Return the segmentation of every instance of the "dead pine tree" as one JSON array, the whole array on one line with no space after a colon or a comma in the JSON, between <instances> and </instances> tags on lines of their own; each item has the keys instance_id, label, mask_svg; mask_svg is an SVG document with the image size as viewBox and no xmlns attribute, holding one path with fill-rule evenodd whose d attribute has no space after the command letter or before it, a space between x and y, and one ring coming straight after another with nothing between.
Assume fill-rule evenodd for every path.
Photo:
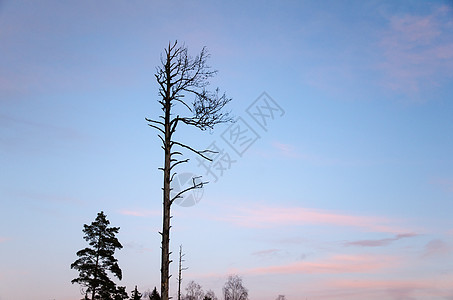
<instances>
[{"instance_id":1,"label":"dead pine tree","mask_svg":"<svg viewBox=\"0 0 453 300\"><path fill-rule=\"evenodd\" d=\"M212 92L206 89L209 84L209 79L218 73L207 65L208 54L205 47L195 58L188 55L188 48L175 42L168 45L161 57L161 66L157 67L155 77L159 86L159 103L163 112L158 119L146 119L149 125L157 130L164 152L164 167L159 169L163 171L164 182L163 187L163 225L160 233L162 237L161 276L161 294L162 300L168 300L169 288L169 265L171 261L169 257L171 206L174 201L190 190L201 188L207 183L196 177L192 179L193 185L180 191L170 198L171 182L176 174L174 168L179 165L189 161L184 159L181 150L186 149L207 160L211 160L208 156L210 150L198 150L181 141L176 140L173 135L180 124L197 127L201 130L211 129L217 124L231 121L229 113L223 111L224 107L231 99L220 93L218 88ZM178 112L184 111L184 115L175 115L173 111L177 105L181 107ZM187 98L193 98L192 102Z\"/></svg>"},{"instance_id":2,"label":"dead pine tree","mask_svg":"<svg viewBox=\"0 0 453 300\"><path fill-rule=\"evenodd\" d=\"M181 258L186 255L182 253L182 245L180 245L179 255L179 259L178 276L178 300L181 300L181 291L182 275L182 271L184 271L188 269L188 267L182 267L182 263L185 261Z\"/></svg>"}]
</instances>

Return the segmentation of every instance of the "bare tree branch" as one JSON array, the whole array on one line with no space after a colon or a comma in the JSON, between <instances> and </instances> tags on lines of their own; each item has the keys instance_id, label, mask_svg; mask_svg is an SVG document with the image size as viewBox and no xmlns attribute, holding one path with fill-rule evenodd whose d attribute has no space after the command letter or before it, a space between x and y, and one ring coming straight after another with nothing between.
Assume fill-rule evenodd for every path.
<instances>
[{"instance_id":1,"label":"bare tree branch","mask_svg":"<svg viewBox=\"0 0 453 300\"><path fill-rule=\"evenodd\" d=\"M185 163L189 161L189 159L184 159L186 160L182 160L178 161L170 166L170 170L174 168L176 166L182 163Z\"/></svg>"},{"instance_id":2,"label":"bare tree branch","mask_svg":"<svg viewBox=\"0 0 453 300\"><path fill-rule=\"evenodd\" d=\"M181 143L174 141L173 140L173 144L175 144L187 149L200 156L209 161L212 161L212 159L204 155L204 153L209 152L217 153L215 151L209 150L201 150L203 151L196 150L192 148L191 147Z\"/></svg>"},{"instance_id":3,"label":"bare tree branch","mask_svg":"<svg viewBox=\"0 0 453 300\"><path fill-rule=\"evenodd\" d=\"M181 195L189 191L194 189L201 188L206 184L210 183L208 182L204 182L196 183L195 180L199 178L201 178L201 176L197 176L192 178L193 184L193 186L191 186L181 191L174 196L170 201L172 203L177 199L181 197Z\"/></svg>"}]
</instances>

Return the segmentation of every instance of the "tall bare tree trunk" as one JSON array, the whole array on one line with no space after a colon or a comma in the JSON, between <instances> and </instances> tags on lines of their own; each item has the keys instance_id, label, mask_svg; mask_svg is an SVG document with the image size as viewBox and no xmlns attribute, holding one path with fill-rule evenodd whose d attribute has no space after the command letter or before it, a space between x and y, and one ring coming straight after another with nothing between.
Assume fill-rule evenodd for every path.
<instances>
[{"instance_id":1,"label":"tall bare tree trunk","mask_svg":"<svg viewBox=\"0 0 453 300\"><path fill-rule=\"evenodd\" d=\"M202 130L211 129L217 124L232 121L228 113L222 112L223 107L231 100L224 95L219 94L219 88L212 92L205 89L208 84L208 79L217 74L206 65L208 55L204 47L196 58L189 57L186 46L177 47L177 41L173 44L169 43L168 48L164 50L166 55L161 59L162 66L158 68L155 76L159 86L159 95L163 98L159 102L162 106L163 114L157 119L146 119L149 123L148 125L158 130L158 136L161 140L164 151L164 167L158 168L164 172L163 197L163 213L162 234L161 281L161 300L169 300L169 280L171 276L169 272L170 257L171 253L169 249L170 237L171 206L174 200L181 198L183 194L191 190L201 188L207 183L200 180L196 181L199 177L192 178L193 185L181 191L170 197L172 179L176 174L173 168L190 160L177 157L183 154L179 151L173 151L171 147L175 146L189 150L207 160L212 160L205 154L214 151L208 150L197 150L172 138L179 122L186 125L196 127ZM171 115L171 107L177 103L188 109L189 116ZM189 106L189 102L185 102L183 97L190 94L196 98Z\"/></svg>"},{"instance_id":2,"label":"tall bare tree trunk","mask_svg":"<svg viewBox=\"0 0 453 300\"><path fill-rule=\"evenodd\" d=\"M167 83L165 93L165 119L164 123L165 129L165 136L164 149L165 153L164 164L164 177L163 200L163 216L162 239L161 278L161 300L169 300L169 267L170 261L169 257L170 223L170 217L171 219L170 210L171 205L170 196L170 192L171 174L170 170L171 162L171 130L170 126L171 108L171 92L170 55L170 49L167 54L167 58L165 67L165 71L167 74Z\"/></svg>"}]
</instances>

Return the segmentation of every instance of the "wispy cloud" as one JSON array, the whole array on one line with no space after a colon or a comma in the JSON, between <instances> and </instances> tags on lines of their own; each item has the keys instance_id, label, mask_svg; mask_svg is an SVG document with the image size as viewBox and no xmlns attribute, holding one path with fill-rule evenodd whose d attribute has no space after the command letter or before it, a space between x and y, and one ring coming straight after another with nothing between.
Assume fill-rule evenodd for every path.
<instances>
[{"instance_id":1,"label":"wispy cloud","mask_svg":"<svg viewBox=\"0 0 453 300\"><path fill-rule=\"evenodd\" d=\"M44 150L53 149L57 146L62 146L64 142L68 141L77 143L87 138L72 128L68 127L57 126L45 123L32 121L31 120L0 114L0 127L3 131L3 133L0 137L1 150L18 151L29 151L35 153L36 150Z\"/></svg>"},{"instance_id":2,"label":"wispy cloud","mask_svg":"<svg viewBox=\"0 0 453 300\"><path fill-rule=\"evenodd\" d=\"M253 256L263 257L264 256L271 256L277 254L282 251L279 249L265 249L267 250L263 250L255 252L252 253Z\"/></svg>"},{"instance_id":3,"label":"wispy cloud","mask_svg":"<svg viewBox=\"0 0 453 300\"><path fill-rule=\"evenodd\" d=\"M119 213L123 215L133 216L138 217L160 216L162 211L152 210L120 210Z\"/></svg>"},{"instance_id":4,"label":"wispy cloud","mask_svg":"<svg viewBox=\"0 0 453 300\"><path fill-rule=\"evenodd\" d=\"M434 8L432 14L418 15L399 15L390 17L389 27L383 34L380 42L380 46L384 55L384 61L380 63L379 67L384 73L384 85L393 90L411 94L417 93L426 88L438 86L447 77L453 76L453 40L452 29L450 20L451 16L451 9L445 6Z\"/></svg>"},{"instance_id":5,"label":"wispy cloud","mask_svg":"<svg viewBox=\"0 0 453 300\"><path fill-rule=\"evenodd\" d=\"M445 276L442 278L429 276L429 278L403 279L387 279L383 280L363 279L348 280L342 279L333 280L325 283L327 288L335 291L354 291L356 298L352 299L365 299L369 296L374 298L380 296L381 299L390 299L395 300L406 299L410 300L419 299L451 299L451 289L449 285L450 280Z\"/></svg>"},{"instance_id":6,"label":"wispy cloud","mask_svg":"<svg viewBox=\"0 0 453 300\"><path fill-rule=\"evenodd\" d=\"M423 258L436 257L442 256L447 254L451 252L449 245L442 240L440 239L433 239L426 244L424 248L424 251L422 255Z\"/></svg>"},{"instance_id":7,"label":"wispy cloud","mask_svg":"<svg viewBox=\"0 0 453 300\"><path fill-rule=\"evenodd\" d=\"M418 235L419 234L411 233L406 233L404 234L398 234L391 238L380 239L374 240L361 240L350 242L345 243L345 245L350 246L374 247L377 247L386 246L396 241L406 238L414 237Z\"/></svg>"},{"instance_id":8,"label":"wispy cloud","mask_svg":"<svg viewBox=\"0 0 453 300\"><path fill-rule=\"evenodd\" d=\"M435 178L437 179L433 179L429 182L432 184L440 187L446 191L449 192L453 192L453 179L447 178Z\"/></svg>"},{"instance_id":9,"label":"wispy cloud","mask_svg":"<svg viewBox=\"0 0 453 300\"><path fill-rule=\"evenodd\" d=\"M354 166L367 165L374 162L360 160L356 159L341 159L333 157L329 157L321 155L312 151L311 152L304 149L299 149L295 145L288 143L283 143L275 140L272 144L273 150L277 152L272 154L278 156L278 158L297 159L302 160L309 163L314 165L331 166ZM269 154L264 156L269 156Z\"/></svg>"},{"instance_id":10,"label":"wispy cloud","mask_svg":"<svg viewBox=\"0 0 453 300\"><path fill-rule=\"evenodd\" d=\"M3 243L7 241L8 240L10 240L8 238L4 237L0 237L0 243Z\"/></svg>"},{"instance_id":11,"label":"wispy cloud","mask_svg":"<svg viewBox=\"0 0 453 300\"><path fill-rule=\"evenodd\" d=\"M124 244L124 246L126 249L130 249L135 251L138 253L153 252L154 250L148 247L145 247L143 244L132 241Z\"/></svg>"},{"instance_id":12,"label":"wispy cloud","mask_svg":"<svg viewBox=\"0 0 453 300\"><path fill-rule=\"evenodd\" d=\"M297 274L301 273L308 274L327 274L350 273L372 272L390 267L395 263L396 259L389 256L343 255L336 255L324 260L314 261L298 261L287 264L278 265L263 267L248 269L244 273L256 275L281 274Z\"/></svg>"},{"instance_id":13,"label":"wispy cloud","mask_svg":"<svg viewBox=\"0 0 453 300\"><path fill-rule=\"evenodd\" d=\"M299 158L300 156L295 147L296 146L290 145L292 144L287 144L276 141L275 140L272 144L273 147L278 150L280 156L282 156L288 158Z\"/></svg>"},{"instance_id":14,"label":"wispy cloud","mask_svg":"<svg viewBox=\"0 0 453 300\"><path fill-rule=\"evenodd\" d=\"M357 227L367 231L376 232L384 232L398 234L404 234L408 231L396 226L395 221L383 217L369 216L358 216L341 213L327 211L316 209L312 209L300 207L282 207L257 205L255 206L238 208L236 213L217 219L231 223L237 226L253 228L265 228L278 226L299 225L312 224Z\"/></svg>"}]
</instances>

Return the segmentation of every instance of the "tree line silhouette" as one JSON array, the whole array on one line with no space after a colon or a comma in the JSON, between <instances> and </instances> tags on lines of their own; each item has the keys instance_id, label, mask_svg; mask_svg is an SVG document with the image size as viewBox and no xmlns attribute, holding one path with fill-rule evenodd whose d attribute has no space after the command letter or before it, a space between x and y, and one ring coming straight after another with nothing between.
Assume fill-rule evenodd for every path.
<instances>
[{"instance_id":1,"label":"tree line silhouette","mask_svg":"<svg viewBox=\"0 0 453 300\"><path fill-rule=\"evenodd\" d=\"M129 296L124 286L119 286L113 281L111 277L115 277L121 281L122 279L122 271L117 260L114 256L116 251L123 248L116 236L118 234L120 227L110 227L110 222L102 210L90 225L84 224L83 227L84 239L89 243L87 247L76 252L77 259L71 264L71 268L79 272L78 277L72 280L71 283L76 283L81 285L81 291L84 296L83 300L123 300L127 299L136 300L142 299L157 300L161 300L161 296L158 292L156 286L152 292L148 291L142 294L135 285ZM248 289L243 285L242 278L237 275L230 275L222 288L224 300L248 300ZM219 300L212 290L205 292L199 284L192 280L187 284L184 295L178 289L178 299L185 300ZM180 251L180 263L183 256L181 246ZM177 281L182 282L181 273ZM181 271L186 268L180 268Z\"/></svg>"}]
</instances>

